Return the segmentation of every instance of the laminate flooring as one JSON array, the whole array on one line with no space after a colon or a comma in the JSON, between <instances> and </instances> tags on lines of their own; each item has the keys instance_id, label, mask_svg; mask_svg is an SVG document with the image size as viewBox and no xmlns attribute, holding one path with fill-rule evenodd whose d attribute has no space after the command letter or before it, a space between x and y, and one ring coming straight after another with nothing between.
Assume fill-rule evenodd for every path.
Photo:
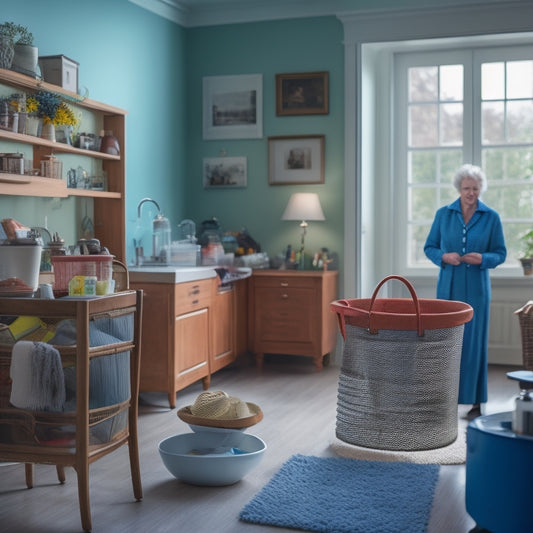
<instances>
[{"instance_id":1,"label":"laminate flooring","mask_svg":"<svg viewBox=\"0 0 533 533\"><path fill-rule=\"evenodd\" d=\"M234 396L261 405L265 419L247 431L260 437L267 443L268 448L260 465L237 484L225 487L200 487L188 485L173 478L164 467L159 456L158 443L166 437L191 431L189 427L176 416L176 409L170 411L165 393L145 393L141 395L139 424L141 469L144 497L141 502L135 502L132 491L127 445L90 465L90 490L93 532L106 533L283 533L295 530L261 526L240 522L237 517L245 504L263 487L286 460L295 453L320 456L333 456L328 446L335 432L337 382L340 368L332 364L317 373L310 358L266 355L263 371L259 372L247 356L213 375L210 390L223 390ZM57 482L55 466L35 465L34 488L26 489L23 464L1 464L0 469L0 533L61 533L81 531L77 492L77 478L73 469L66 468L66 483L62 485ZM465 510L465 465L442 466L427 533L466 533L476 525ZM517 367L491 366L489 370L489 401L485 407L485 414L512 410L514 398L518 392L517 383L506 378L506 372ZM177 408L192 404L202 389L200 381L177 394Z\"/></svg>"}]
</instances>

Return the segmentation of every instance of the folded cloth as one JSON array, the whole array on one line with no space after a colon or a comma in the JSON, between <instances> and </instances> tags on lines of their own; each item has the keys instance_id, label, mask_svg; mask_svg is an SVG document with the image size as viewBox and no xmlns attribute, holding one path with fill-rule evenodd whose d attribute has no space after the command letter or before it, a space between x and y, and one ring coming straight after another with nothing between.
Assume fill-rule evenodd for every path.
<instances>
[{"instance_id":1,"label":"folded cloth","mask_svg":"<svg viewBox=\"0 0 533 533\"><path fill-rule=\"evenodd\" d=\"M10 375L12 382L10 401L12 405L18 408L40 411L63 411L65 403L65 382L60 354L52 345L43 342L19 341L13 345L10 370Z\"/></svg>"}]
</instances>

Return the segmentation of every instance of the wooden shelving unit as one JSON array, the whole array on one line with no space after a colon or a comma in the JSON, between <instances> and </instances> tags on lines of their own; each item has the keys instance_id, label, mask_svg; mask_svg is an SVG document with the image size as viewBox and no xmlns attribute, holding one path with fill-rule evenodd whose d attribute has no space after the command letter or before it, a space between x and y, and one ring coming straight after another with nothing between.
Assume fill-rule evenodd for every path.
<instances>
[{"instance_id":1,"label":"wooden shelving unit","mask_svg":"<svg viewBox=\"0 0 533 533\"><path fill-rule=\"evenodd\" d=\"M0 84L30 93L40 90L46 90L59 94L84 110L102 118L105 130L112 130L120 145L121 155L117 156L75 147L62 143L0 129L0 152L3 152L2 142L17 143L33 146L33 161L39 161L46 155L51 153L59 155L64 154L81 156L101 160L103 169L107 176L107 191L99 191L68 188L64 180L4 173L0 173L0 195L36 197L84 197L93 199L95 236L122 262L126 262L126 253L125 186L126 182L125 161L126 146L125 141L125 127L126 111L94 100L84 99L78 95L59 87L10 70L0 69Z\"/></svg>"}]
</instances>

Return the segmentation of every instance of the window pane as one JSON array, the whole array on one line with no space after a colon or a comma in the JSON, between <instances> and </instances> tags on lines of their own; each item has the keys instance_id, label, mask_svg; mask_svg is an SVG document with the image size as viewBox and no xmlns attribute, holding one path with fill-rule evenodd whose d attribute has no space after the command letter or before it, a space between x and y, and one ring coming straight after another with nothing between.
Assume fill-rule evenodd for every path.
<instances>
[{"instance_id":1,"label":"window pane","mask_svg":"<svg viewBox=\"0 0 533 533\"><path fill-rule=\"evenodd\" d=\"M461 166L463 159L463 155L462 150L455 149L453 150L448 150L441 152L440 159L440 183L450 184L450 188L455 192L453 185L453 177L458 168Z\"/></svg>"},{"instance_id":2,"label":"window pane","mask_svg":"<svg viewBox=\"0 0 533 533\"><path fill-rule=\"evenodd\" d=\"M533 103L530 99L526 101L509 101L507 104L507 120L508 138L509 142L533 142Z\"/></svg>"},{"instance_id":3,"label":"window pane","mask_svg":"<svg viewBox=\"0 0 533 533\"><path fill-rule=\"evenodd\" d=\"M440 106L441 114L441 145L461 145L463 137L463 105L458 103L456 104L443 104Z\"/></svg>"},{"instance_id":4,"label":"window pane","mask_svg":"<svg viewBox=\"0 0 533 533\"><path fill-rule=\"evenodd\" d=\"M410 212L408 216L410 220L432 220L434 216L437 207L436 194L436 189L432 187L433 188L412 188L411 193Z\"/></svg>"},{"instance_id":5,"label":"window pane","mask_svg":"<svg viewBox=\"0 0 533 533\"><path fill-rule=\"evenodd\" d=\"M463 100L463 65L448 65L440 67L440 99L446 101L446 100L461 101Z\"/></svg>"},{"instance_id":6,"label":"window pane","mask_svg":"<svg viewBox=\"0 0 533 533\"><path fill-rule=\"evenodd\" d=\"M438 68L433 66L431 67L425 67L409 68L408 74L409 80L409 102L422 101L436 101L438 93L437 91L438 83Z\"/></svg>"},{"instance_id":7,"label":"window pane","mask_svg":"<svg viewBox=\"0 0 533 533\"><path fill-rule=\"evenodd\" d=\"M504 64L503 62L497 62L493 63L484 63L481 68L482 70L482 100L503 99L505 96L505 87Z\"/></svg>"},{"instance_id":8,"label":"window pane","mask_svg":"<svg viewBox=\"0 0 533 533\"><path fill-rule=\"evenodd\" d=\"M504 102L482 102L482 142L485 144L494 144L503 143L505 139L504 116Z\"/></svg>"},{"instance_id":9,"label":"window pane","mask_svg":"<svg viewBox=\"0 0 533 533\"><path fill-rule=\"evenodd\" d=\"M490 186L490 181L517 181L522 182L533 179L533 147L528 147L524 148L512 148L490 149L483 150L483 166Z\"/></svg>"},{"instance_id":10,"label":"window pane","mask_svg":"<svg viewBox=\"0 0 533 533\"><path fill-rule=\"evenodd\" d=\"M441 188L441 201L439 207L450 204L458 198L459 194L451 182L453 181L450 178L450 186Z\"/></svg>"},{"instance_id":11,"label":"window pane","mask_svg":"<svg viewBox=\"0 0 533 533\"><path fill-rule=\"evenodd\" d=\"M533 61L511 61L507 63L507 99L526 98L533 98Z\"/></svg>"},{"instance_id":12,"label":"window pane","mask_svg":"<svg viewBox=\"0 0 533 533\"><path fill-rule=\"evenodd\" d=\"M408 261L408 266L412 267L419 266L430 266L432 263L427 258L423 250L431 225L429 224L422 225L412 225L408 226L408 241L410 244L407 261Z\"/></svg>"},{"instance_id":13,"label":"window pane","mask_svg":"<svg viewBox=\"0 0 533 533\"><path fill-rule=\"evenodd\" d=\"M409 111L409 144L414 147L431 146L438 146L438 140L437 105L411 105Z\"/></svg>"},{"instance_id":14,"label":"window pane","mask_svg":"<svg viewBox=\"0 0 533 533\"><path fill-rule=\"evenodd\" d=\"M410 161L408 179L409 183L415 184L434 183L435 179L437 164L436 158L437 156L436 152L430 151L426 151L422 152L410 152L409 155Z\"/></svg>"}]
</instances>

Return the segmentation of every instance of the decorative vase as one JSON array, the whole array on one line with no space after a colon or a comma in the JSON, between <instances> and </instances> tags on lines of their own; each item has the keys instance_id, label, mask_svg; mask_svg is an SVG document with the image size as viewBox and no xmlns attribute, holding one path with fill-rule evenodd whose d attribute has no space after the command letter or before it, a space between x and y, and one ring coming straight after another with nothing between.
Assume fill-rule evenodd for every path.
<instances>
[{"instance_id":1,"label":"decorative vase","mask_svg":"<svg viewBox=\"0 0 533 533\"><path fill-rule=\"evenodd\" d=\"M4 34L0 34L0 68L6 69L10 69L12 64L14 53L14 44L12 38Z\"/></svg>"},{"instance_id":2,"label":"decorative vase","mask_svg":"<svg viewBox=\"0 0 533 533\"><path fill-rule=\"evenodd\" d=\"M113 131L108 130L104 132L104 135L101 140L100 151L112 155L120 155L120 148L118 140L113 134Z\"/></svg>"},{"instance_id":3,"label":"decorative vase","mask_svg":"<svg viewBox=\"0 0 533 533\"><path fill-rule=\"evenodd\" d=\"M533 275L533 258L529 257L525 258L520 258L520 261L522 265L524 275L529 276L529 275Z\"/></svg>"},{"instance_id":4,"label":"decorative vase","mask_svg":"<svg viewBox=\"0 0 533 533\"><path fill-rule=\"evenodd\" d=\"M18 133L21 134L26 134L27 118L27 112L19 112L18 115Z\"/></svg>"},{"instance_id":5,"label":"decorative vase","mask_svg":"<svg viewBox=\"0 0 533 533\"><path fill-rule=\"evenodd\" d=\"M40 135L40 130L42 119L36 116L28 115L26 121L26 134L39 137Z\"/></svg>"},{"instance_id":6,"label":"decorative vase","mask_svg":"<svg viewBox=\"0 0 533 533\"><path fill-rule=\"evenodd\" d=\"M37 73L38 53L38 48L34 46L25 44L14 44L14 52L11 69L13 70L29 76L36 77Z\"/></svg>"},{"instance_id":7,"label":"decorative vase","mask_svg":"<svg viewBox=\"0 0 533 533\"><path fill-rule=\"evenodd\" d=\"M59 125L55 127L55 133L56 141L70 145L72 145L73 126L67 125Z\"/></svg>"},{"instance_id":8,"label":"decorative vase","mask_svg":"<svg viewBox=\"0 0 533 533\"><path fill-rule=\"evenodd\" d=\"M44 120L41 129L41 138L49 140L54 142L56 141L55 130L55 126L50 122L46 122L45 124Z\"/></svg>"}]
</instances>

